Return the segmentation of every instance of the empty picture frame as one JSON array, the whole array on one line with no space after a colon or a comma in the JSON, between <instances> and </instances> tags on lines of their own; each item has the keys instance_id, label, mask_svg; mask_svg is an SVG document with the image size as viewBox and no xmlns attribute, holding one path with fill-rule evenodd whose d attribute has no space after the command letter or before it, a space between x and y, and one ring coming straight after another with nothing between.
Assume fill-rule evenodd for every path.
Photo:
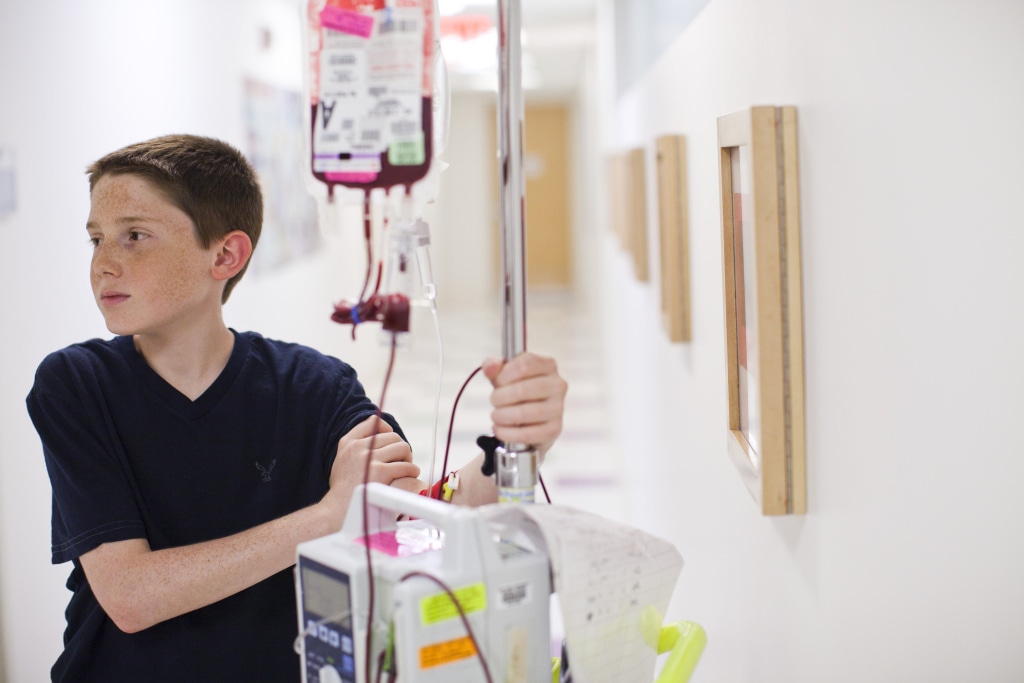
<instances>
[{"instance_id":1,"label":"empty picture frame","mask_svg":"<svg viewBox=\"0 0 1024 683\"><path fill-rule=\"evenodd\" d=\"M750 492L766 515L801 514L806 511L806 495L802 305L796 108L792 107L757 106L718 118L728 394L728 450Z\"/></svg>"},{"instance_id":2,"label":"empty picture frame","mask_svg":"<svg viewBox=\"0 0 1024 683\"><path fill-rule=\"evenodd\" d=\"M610 155L607 159L606 169L607 173L606 182L610 218L609 225L621 248L628 249L629 245L628 224L629 226L628 209L627 175L626 166L628 162L627 155L621 151Z\"/></svg>"},{"instance_id":3,"label":"empty picture frame","mask_svg":"<svg viewBox=\"0 0 1024 683\"><path fill-rule=\"evenodd\" d=\"M649 271L647 221L645 152L643 148L636 148L628 151L626 155L626 181L625 186L627 194L628 220L627 226L629 249L633 257L634 275L639 282L649 282Z\"/></svg>"},{"instance_id":4,"label":"empty picture frame","mask_svg":"<svg viewBox=\"0 0 1024 683\"><path fill-rule=\"evenodd\" d=\"M688 215L685 138L680 135L663 135L655 140L657 161L658 206L661 302L662 322L671 342L687 342L691 340L690 321L690 288L688 233Z\"/></svg>"}]
</instances>

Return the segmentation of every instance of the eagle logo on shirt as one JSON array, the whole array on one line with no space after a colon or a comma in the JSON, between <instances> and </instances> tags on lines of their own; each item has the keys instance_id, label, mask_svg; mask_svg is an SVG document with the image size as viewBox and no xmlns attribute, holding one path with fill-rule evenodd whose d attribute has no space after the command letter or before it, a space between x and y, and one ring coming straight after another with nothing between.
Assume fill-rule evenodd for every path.
<instances>
[{"instance_id":1,"label":"eagle logo on shirt","mask_svg":"<svg viewBox=\"0 0 1024 683\"><path fill-rule=\"evenodd\" d=\"M277 461L275 459L270 462L269 467L264 467L257 461L255 464L257 469L260 471L262 480L264 482L271 482L271 473L275 466Z\"/></svg>"}]
</instances>

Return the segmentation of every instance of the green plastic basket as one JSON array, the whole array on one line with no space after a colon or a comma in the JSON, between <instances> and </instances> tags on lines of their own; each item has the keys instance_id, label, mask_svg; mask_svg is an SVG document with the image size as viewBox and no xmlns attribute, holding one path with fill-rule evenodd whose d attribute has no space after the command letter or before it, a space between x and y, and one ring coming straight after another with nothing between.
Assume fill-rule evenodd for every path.
<instances>
[{"instance_id":1,"label":"green plastic basket","mask_svg":"<svg viewBox=\"0 0 1024 683\"><path fill-rule=\"evenodd\" d=\"M687 621L680 621L662 627L658 641L658 653L669 655L655 683L688 683L704 650L707 640L706 632L698 623ZM552 675L552 683L559 683L560 658L553 658Z\"/></svg>"}]
</instances>

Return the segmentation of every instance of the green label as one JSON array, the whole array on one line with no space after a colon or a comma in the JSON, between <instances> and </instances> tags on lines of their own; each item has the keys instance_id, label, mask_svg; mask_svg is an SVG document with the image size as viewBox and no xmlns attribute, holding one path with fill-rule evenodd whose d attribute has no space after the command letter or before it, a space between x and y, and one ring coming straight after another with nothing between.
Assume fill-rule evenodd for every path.
<instances>
[{"instance_id":1,"label":"green label","mask_svg":"<svg viewBox=\"0 0 1024 683\"><path fill-rule=\"evenodd\" d=\"M391 165L396 166L418 166L424 163L426 156L424 138L422 131L420 131L416 139L392 142L388 148L388 160Z\"/></svg>"},{"instance_id":2,"label":"green label","mask_svg":"<svg viewBox=\"0 0 1024 683\"><path fill-rule=\"evenodd\" d=\"M431 625L458 616L458 609L447 593L440 593L422 599L420 606L423 625ZM486 591L484 583L478 583L455 590L454 594L464 613L468 614L486 609L487 605Z\"/></svg>"}]
</instances>

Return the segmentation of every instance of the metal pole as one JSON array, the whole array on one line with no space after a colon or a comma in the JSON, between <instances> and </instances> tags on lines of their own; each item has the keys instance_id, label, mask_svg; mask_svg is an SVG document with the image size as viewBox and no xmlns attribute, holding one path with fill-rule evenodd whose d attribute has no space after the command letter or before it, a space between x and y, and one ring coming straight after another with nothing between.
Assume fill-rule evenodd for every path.
<instances>
[{"instance_id":1,"label":"metal pole","mask_svg":"<svg viewBox=\"0 0 1024 683\"><path fill-rule=\"evenodd\" d=\"M526 351L525 232L525 211L523 167L523 129L524 109L521 72L521 23L520 0L498 0L499 28L499 105L498 109L499 157L499 199L500 221L502 338L503 357L508 360ZM533 502L537 475L539 455L534 447L526 444L507 444L496 451L496 470L500 502Z\"/></svg>"}]
</instances>

